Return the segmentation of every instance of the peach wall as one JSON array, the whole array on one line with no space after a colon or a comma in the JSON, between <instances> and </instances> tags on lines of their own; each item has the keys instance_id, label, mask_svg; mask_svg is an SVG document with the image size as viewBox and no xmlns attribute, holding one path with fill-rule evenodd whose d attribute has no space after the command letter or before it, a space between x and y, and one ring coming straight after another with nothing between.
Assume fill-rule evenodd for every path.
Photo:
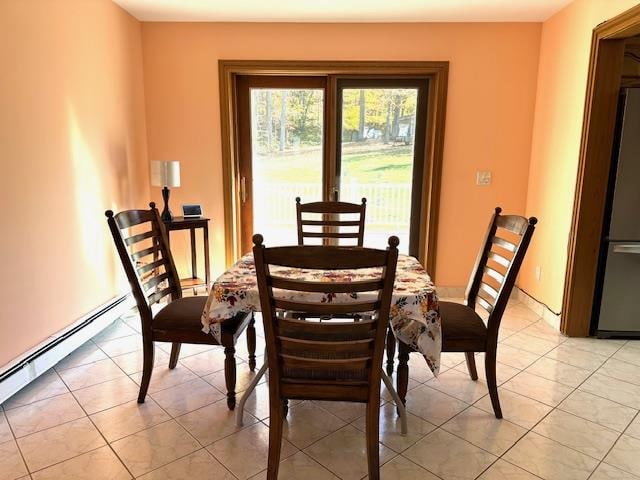
<instances>
[{"instance_id":1,"label":"peach wall","mask_svg":"<svg viewBox=\"0 0 640 480\"><path fill-rule=\"evenodd\" d=\"M543 24L542 31L533 135L526 211L528 215L536 215L541 219L519 279L520 286L533 296L557 312L561 309L566 266L568 237L571 223L580 144L592 30L598 24L637 4L634 0L578 0L556 14ZM541 266L540 281L536 277L536 266Z\"/></svg>"},{"instance_id":2,"label":"peach wall","mask_svg":"<svg viewBox=\"0 0 640 480\"><path fill-rule=\"evenodd\" d=\"M454 286L465 285L492 209L499 204L508 212L524 214L537 74L541 24L285 24L143 23L142 30L149 159L179 159L182 163L182 187L171 192L174 209L182 203L201 202L214 223L211 244L213 273L219 273L224 265L224 230L218 73L218 59L345 60L449 60L450 68L437 263L437 281L439 285ZM492 170L494 180L490 187L475 186L475 170ZM175 256L181 269L189 262L186 249L180 249ZM152 188L152 195L159 199L159 191Z\"/></svg>"},{"instance_id":3,"label":"peach wall","mask_svg":"<svg viewBox=\"0 0 640 480\"><path fill-rule=\"evenodd\" d=\"M126 289L103 213L106 208L122 209L145 204L149 196L147 171L141 48L141 28L139 22L108 0L22 0L0 2L0 63L0 139L3 183L0 192L0 204L3 208L3 225L0 240L0 264L2 268L2 288L0 292L0 367Z\"/></svg>"}]
</instances>

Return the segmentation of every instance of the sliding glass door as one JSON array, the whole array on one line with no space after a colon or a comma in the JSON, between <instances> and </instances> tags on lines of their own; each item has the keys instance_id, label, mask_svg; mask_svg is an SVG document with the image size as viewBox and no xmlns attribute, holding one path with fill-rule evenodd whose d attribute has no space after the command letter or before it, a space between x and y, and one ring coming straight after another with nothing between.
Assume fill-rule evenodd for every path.
<instances>
[{"instance_id":1,"label":"sliding glass door","mask_svg":"<svg viewBox=\"0 0 640 480\"><path fill-rule=\"evenodd\" d=\"M296 244L295 197L301 197L303 203L322 200L337 200L359 203L363 197L367 199L365 246L385 248L390 234L401 238L400 251L418 256L420 237L419 231L425 144L427 97L427 79L398 78L337 78L329 76L303 77L259 76L239 76L237 82L237 117L241 207L240 211L243 253L250 250L252 233L261 233L268 245Z\"/></svg>"}]
</instances>

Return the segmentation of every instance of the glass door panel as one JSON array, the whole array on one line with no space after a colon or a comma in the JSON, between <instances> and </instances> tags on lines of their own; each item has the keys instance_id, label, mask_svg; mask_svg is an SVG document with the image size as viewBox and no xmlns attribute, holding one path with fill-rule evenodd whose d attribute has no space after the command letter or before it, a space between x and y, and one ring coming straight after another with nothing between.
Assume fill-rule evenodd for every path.
<instances>
[{"instance_id":1,"label":"glass door panel","mask_svg":"<svg viewBox=\"0 0 640 480\"><path fill-rule=\"evenodd\" d=\"M371 247L386 248L390 234L400 237L399 249L401 253L417 255L418 247L412 239L412 233L416 233L419 228L419 196L421 188L421 161L416 161L424 150L423 136L415 134L425 130L418 124L424 120L418 107L422 96L421 87L405 87L399 80L400 86L395 87L392 80L382 80L383 85L376 85L374 81L364 82L346 81L339 85L339 129L341 140L338 148L337 185L340 201L359 203L363 197L367 199L367 206L364 244Z\"/></svg>"}]
</instances>

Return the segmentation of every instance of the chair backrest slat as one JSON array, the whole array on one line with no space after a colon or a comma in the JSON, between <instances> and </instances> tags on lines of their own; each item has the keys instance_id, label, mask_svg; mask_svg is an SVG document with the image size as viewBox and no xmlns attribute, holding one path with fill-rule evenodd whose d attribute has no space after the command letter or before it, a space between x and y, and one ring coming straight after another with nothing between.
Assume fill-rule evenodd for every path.
<instances>
[{"instance_id":1,"label":"chair backrest slat","mask_svg":"<svg viewBox=\"0 0 640 480\"><path fill-rule=\"evenodd\" d=\"M150 306L169 296L174 300L181 297L181 289L178 274L170 251L165 229L155 204L151 202L149 210L128 210L115 214L110 210L105 213L114 242L138 307L142 320L143 332L151 328L153 316Z\"/></svg>"},{"instance_id":2,"label":"chair backrest slat","mask_svg":"<svg viewBox=\"0 0 640 480\"><path fill-rule=\"evenodd\" d=\"M298 245L305 245L305 239L317 238L325 241L336 239L356 239L356 245L362 247L364 242L364 229L366 209L366 201L364 197L361 204L342 202L314 202L303 204L298 196L296 202L296 209L298 240ZM322 220L305 218L305 214L322 214ZM347 219L341 215L358 215L358 219ZM344 227L356 227L355 231L348 231L340 230ZM311 231L306 227L320 227L320 231Z\"/></svg>"},{"instance_id":3,"label":"chair backrest slat","mask_svg":"<svg viewBox=\"0 0 640 480\"><path fill-rule=\"evenodd\" d=\"M484 240L483 246L478 255L465 295L467 305L472 308L479 305L490 314L487 321L488 335L488 342L497 343L498 330L502 316L506 307L521 265L531 240L537 221L535 217L527 218L515 215L501 215L501 209L497 206L488 227Z\"/></svg>"},{"instance_id":4,"label":"chair backrest slat","mask_svg":"<svg viewBox=\"0 0 640 480\"><path fill-rule=\"evenodd\" d=\"M388 250L331 246L317 247L301 246L264 248L261 235L255 235L253 248L270 370L270 394L280 399L285 391L293 398L310 398L322 391L325 398L362 401L362 389L369 385L371 398L379 400L380 374L398 253L396 237L390 237ZM353 282L349 281L355 272L330 274L325 282L305 280L325 276L327 270L348 270L366 269L367 280ZM322 320L325 316L370 313L361 319ZM277 270L283 267L293 268L288 274L300 273L299 278L284 278ZM306 390L290 385L313 385ZM308 298L299 296L305 292L314 292ZM341 295L327 300L327 294ZM350 391L344 390L349 386L359 388ZM317 322L309 317L321 317Z\"/></svg>"}]
</instances>

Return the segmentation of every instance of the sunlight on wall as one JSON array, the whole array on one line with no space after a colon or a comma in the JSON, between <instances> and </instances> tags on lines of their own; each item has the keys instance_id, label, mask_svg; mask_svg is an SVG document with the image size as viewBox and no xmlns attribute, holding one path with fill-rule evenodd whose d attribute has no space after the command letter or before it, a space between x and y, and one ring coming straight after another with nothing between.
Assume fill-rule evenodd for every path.
<instances>
[{"instance_id":1,"label":"sunlight on wall","mask_svg":"<svg viewBox=\"0 0 640 480\"><path fill-rule=\"evenodd\" d=\"M73 180L75 199L74 205L77 221L75 233L80 240L81 251L85 265L89 268L92 275L98 277L104 275L104 266L112 261L106 253L106 246L104 231L104 217L101 213L102 207L103 189L99 179L103 177L95 163L91 150L84 137L73 107L70 103L67 108L68 112L69 136L73 170Z\"/></svg>"}]
</instances>

